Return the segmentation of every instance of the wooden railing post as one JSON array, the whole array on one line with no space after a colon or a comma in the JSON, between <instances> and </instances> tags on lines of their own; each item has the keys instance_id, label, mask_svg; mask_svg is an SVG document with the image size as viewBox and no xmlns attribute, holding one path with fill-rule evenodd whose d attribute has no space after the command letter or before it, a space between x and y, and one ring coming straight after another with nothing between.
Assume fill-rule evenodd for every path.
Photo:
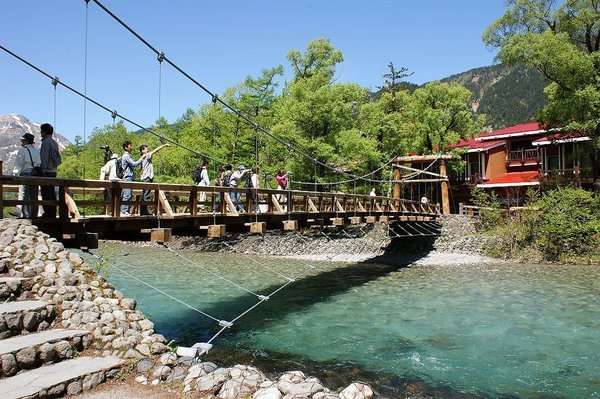
<instances>
[{"instance_id":1,"label":"wooden railing post","mask_svg":"<svg viewBox=\"0 0 600 399\"><path fill-rule=\"evenodd\" d=\"M449 190L449 183L447 179L447 174L446 163L444 159L440 159L440 173L444 179L441 183L442 205L442 210L443 214L450 214Z\"/></svg>"},{"instance_id":2,"label":"wooden railing post","mask_svg":"<svg viewBox=\"0 0 600 399\"><path fill-rule=\"evenodd\" d=\"M65 186L61 184L59 187L59 206L58 204L59 218L60 220L65 221L69 218L68 209Z\"/></svg>"}]
</instances>

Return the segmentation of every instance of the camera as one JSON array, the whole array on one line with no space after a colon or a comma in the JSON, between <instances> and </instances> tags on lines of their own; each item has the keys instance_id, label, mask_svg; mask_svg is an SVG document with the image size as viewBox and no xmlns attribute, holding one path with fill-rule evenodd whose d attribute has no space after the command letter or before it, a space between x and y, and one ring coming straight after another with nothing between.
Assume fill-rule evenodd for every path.
<instances>
[{"instance_id":1,"label":"camera","mask_svg":"<svg viewBox=\"0 0 600 399\"><path fill-rule=\"evenodd\" d=\"M104 163L108 162L112 154L112 152L109 146L110 145L99 146L100 149L104 150Z\"/></svg>"}]
</instances>

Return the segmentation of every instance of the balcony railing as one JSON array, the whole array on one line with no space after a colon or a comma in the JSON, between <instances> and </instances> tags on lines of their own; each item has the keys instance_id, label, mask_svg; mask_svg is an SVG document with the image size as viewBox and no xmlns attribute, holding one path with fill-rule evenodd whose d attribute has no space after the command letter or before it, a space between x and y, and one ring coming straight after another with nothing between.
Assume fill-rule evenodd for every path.
<instances>
[{"instance_id":1,"label":"balcony railing","mask_svg":"<svg viewBox=\"0 0 600 399\"><path fill-rule=\"evenodd\" d=\"M510 151L508 155L508 161L512 163L513 162L519 162L523 163L527 161L531 161L540 162L541 160L541 156L539 151L536 147L536 149L525 149Z\"/></svg>"},{"instance_id":2,"label":"balcony railing","mask_svg":"<svg viewBox=\"0 0 600 399\"><path fill-rule=\"evenodd\" d=\"M460 185L466 185L470 186L479 184L483 183L484 179L483 175L479 174L481 173L477 173L475 174L470 175L452 176L450 179L450 184L455 186Z\"/></svg>"},{"instance_id":3,"label":"balcony railing","mask_svg":"<svg viewBox=\"0 0 600 399\"><path fill-rule=\"evenodd\" d=\"M539 172L540 181L544 180L548 181L553 180L569 181L582 182L586 183L589 182L593 182L594 178L592 168L582 168L576 167L572 169L563 169L541 170Z\"/></svg>"}]
</instances>

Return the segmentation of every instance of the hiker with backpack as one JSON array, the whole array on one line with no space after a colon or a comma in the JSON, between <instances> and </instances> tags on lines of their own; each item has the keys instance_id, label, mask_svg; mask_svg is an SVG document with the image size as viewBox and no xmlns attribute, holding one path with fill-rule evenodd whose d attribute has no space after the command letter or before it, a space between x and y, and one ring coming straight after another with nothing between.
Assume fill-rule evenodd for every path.
<instances>
[{"instance_id":1,"label":"hiker with backpack","mask_svg":"<svg viewBox=\"0 0 600 399\"><path fill-rule=\"evenodd\" d=\"M122 178L119 174L119 170L117 170L117 176L123 179L123 181L130 182L134 182L135 173L134 169L141 164L147 154L142 155L142 157L135 162L131 154L132 149L132 145L131 141L127 140L122 145L124 152L120 160L120 165L122 168ZM132 216L129 212L129 202L132 196L132 188L123 188L121 194L121 200L122 202L120 210L121 216Z\"/></svg>"},{"instance_id":2,"label":"hiker with backpack","mask_svg":"<svg viewBox=\"0 0 600 399\"><path fill-rule=\"evenodd\" d=\"M52 138L54 130L53 126L47 123L45 123L40 126L40 131L42 139L40 151L42 174L45 177L51 177L55 178L57 175L57 168L61 163L61 156L57 142ZM42 200L48 200L57 201L56 189L54 186L46 185L41 185L41 192ZM47 218L56 218L57 205L43 205L43 213L42 217Z\"/></svg>"},{"instance_id":3,"label":"hiker with backpack","mask_svg":"<svg viewBox=\"0 0 600 399\"><path fill-rule=\"evenodd\" d=\"M237 170L229 175L229 187L237 188L241 186L241 182L245 174L251 172L248 170L243 165L239 165ZM230 196L231 200L235 206L236 210L239 212L245 212L245 210L242 201L241 194L236 191L231 191Z\"/></svg>"}]
</instances>

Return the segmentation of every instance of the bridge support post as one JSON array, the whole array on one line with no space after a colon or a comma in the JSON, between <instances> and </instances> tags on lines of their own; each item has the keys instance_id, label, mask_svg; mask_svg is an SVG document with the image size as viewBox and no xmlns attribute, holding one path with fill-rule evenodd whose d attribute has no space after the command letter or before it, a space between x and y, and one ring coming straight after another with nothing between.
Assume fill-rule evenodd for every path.
<instances>
[{"instance_id":1,"label":"bridge support post","mask_svg":"<svg viewBox=\"0 0 600 399\"><path fill-rule=\"evenodd\" d=\"M374 216L367 216L366 218L365 216L365 221L367 224L371 224L375 223L376 219L376 217Z\"/></svg>"},{"instance_id":2,"label":"bridge support post","mask_svg":"<svg viewBox=\"0 0 600 399\"><path fill-rule=\"evenodd\" d=\"M440 161L440 173L443 177L443 180L441 182L442 207L442 214L450 214L449 190L449 183L447 179L447 173L446 162L443 158Z\"/></svg>"},{"instance_id":3,"label":"bridge support post","mask_svg":"<svg viewBox=\"0 0 600 399\"><path fill-rule=\"evenodd\" d=\"M353 216L355 217L350 217L350 224L356 225L361 223L362 222L362 218L359 216Z\"/></svg>"},{"instance_id":4,"label":"bridge support post","mask_svg":"<svg viewBox=\"0 0 600 399\"><path fill-rule=\"evenodd\" d=\"M286 231L294 231L298 229L298 221L296 220L284 220L283 223L283 230Z\"/></svg>"},{"instance_id":5,"label":"bridge support post","mask_svg":"<svg viewBox=\"0 0 600 399\"><path fill-rule=\"evenodd\" d=\"M259 234L264 235L266 232L266 223L264 222L252 222L250 226L250 232L254 234Z\"/></svg>"},{"instance_id":6,"label":"bridge support post","mask_svg":"<svg viewBox=\"0 0 600 399\"><path fill-rule=\"evenodd\" d=\"M379 222L386 223L390 222L389 221L389 216L380 216L379 218Z\"/></svg>"},{"instance_id":7,"label":"bridge support post","mask_svg":"<svg viewBox=\"0 0 600 399\"><path fill-rule=\"evenodd\" d=\"M331 218L332 224L334 226L344 226L344 219L342 218Z\"/></svg>"},{"instance_id":8,"label":"bridge support post","mask_svg":"<svg viewBox=\"0 0 600 399\"><path fill-rule=\"evenodd\" d=\"M170 242L172 238L172 229L170 228L153 228L150 232L150 241L162 243L166 242Z\"/></svg>"},{"instance_id":9,"label":"bridge support post","mask_svg":"<svg viewBox=\"0 0 600 399\"><path fill-rule=\"evenodd\" d=\"M226 234L226 225L209 225L208 228L207 234L208 238L221 238L225 236Z\"/></svg>"}]
</instances>

